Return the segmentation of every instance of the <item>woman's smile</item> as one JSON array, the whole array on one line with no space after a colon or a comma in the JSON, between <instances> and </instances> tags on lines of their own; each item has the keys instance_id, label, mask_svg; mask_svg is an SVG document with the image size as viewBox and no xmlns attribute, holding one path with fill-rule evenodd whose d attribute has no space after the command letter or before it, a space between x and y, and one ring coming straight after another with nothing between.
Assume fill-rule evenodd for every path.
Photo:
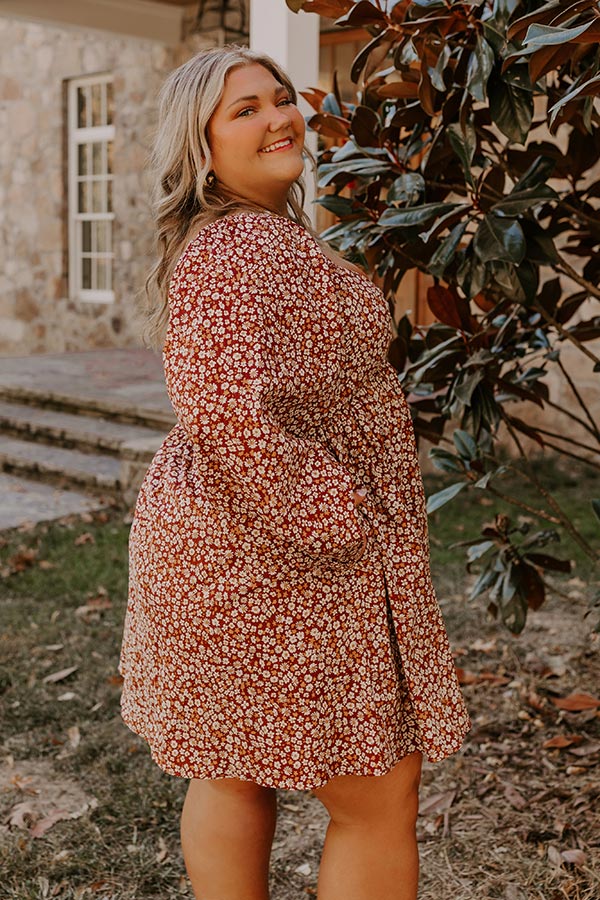
<instances>
[{"instance_id":1,"label":"woman's smile","mask_svg":"<svg viewBox=\"0 0 600 900\"><path fill-rule=\"evenodd\" d=\"M285 138L268 145L260 150L261 153L267 153L290 149L294 143L292 138Z\"/></svg>"}]
</instances>

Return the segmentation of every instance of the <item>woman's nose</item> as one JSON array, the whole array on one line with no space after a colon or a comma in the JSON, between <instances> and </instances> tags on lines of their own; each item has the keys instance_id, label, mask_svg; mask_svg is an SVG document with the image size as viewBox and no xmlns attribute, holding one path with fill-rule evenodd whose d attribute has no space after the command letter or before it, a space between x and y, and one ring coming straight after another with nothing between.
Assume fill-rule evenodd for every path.
<instances>
[{"instance_id":1,"label":"woman's nose","mask_svg":"<svg viewBox=\"0 0 600 900\"><path fill-rule=\"evenodd\" d=\"M291 119L286 107L274 107L269 120L269 130L274 132L290 125Z\"/></svg>"}]
</instances>

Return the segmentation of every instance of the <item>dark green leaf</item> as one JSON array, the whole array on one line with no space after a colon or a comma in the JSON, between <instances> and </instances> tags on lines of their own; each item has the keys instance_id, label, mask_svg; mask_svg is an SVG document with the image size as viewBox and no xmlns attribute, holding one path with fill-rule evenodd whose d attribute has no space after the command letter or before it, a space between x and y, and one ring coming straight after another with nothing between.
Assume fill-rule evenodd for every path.
<instances>
[{"instance_id":1,"label":"dark green leaf","mask_svg":"<svg viewBox=\"0 0 600 900\"><path fill-rule=\"evenodd\" d=\"M354 202L351 198L343 197L334 194L330 195L324 195L319 197L314 201L337 216L342 217L352 214Z\"/></svg>"},{"instance_id":2,"label":"dark green leaf","mask_svg":"<svg viewBox=\"0 0 600 900\"><path fill-rule=\"evenodd\" d=\"M581 25L570 28L564 28L535 24L530 25L523 41L523 45L520 51L522 55L532 53L544 46L559 45L567 43L582 34L591 27L594 20L592 19Z\"/></svg>"},{"instance_id":3,"label":"dark green leaf","mask_svg":"<svg viewBox=\"0 0 600 900\"><path fill-rule=\"evenodd\" d=\"M471 169L471 165L476 148L476 133L472 120L465 124L464 130L459 124L455 123L448 126L447 131L449 140L453 150L460 159L466 179L471 186L475 186Z\"/></svg>"},{"instance_id":4,"label":"dark green leaf","mask_svg":"<svg viewBox=\"0 0 600 900\"><path fill-rule=\"evenodd\" d=\"M548 200L558 200L559 196L549 185L541 184L537 186L519 191L513 191L505 198L491 207L493 211L500 212L507 216L516 216L531 209Z\"/></svg>"},{"instance_id":5,"label":"dark green leaf","mask_svg":"<svg viewBox=\"0 0 600 900\"><path fill-rule=\"evenodd\" d=\"M386 199L388 203L395 201L404 201L410 203L423 193L425 189L425 181L422 175L417 172L407 172L395 179L388 191Z\"/></svg>"},{"instance_id":6,"label":"dark green leaf","mask_svg":"<svg viewBox=\"0 0 600 900\"><path fill-rule=\"evenodd\" d=\"M460 492L468 486L468 482L458 482L432 495L430 495L427 501L427 513L430 514L443 506L455 497Z\"/></svg>"},{"instance_id":7,"label":"dark green leaf","mask_svg":"<svg viewBox=\"0 0 600 900\"><path fill-rule=\"evenodd\" d=\"M477 38L476 46L469 59L467 78L467 89L472 96L477 100L485 102L487 98L486 91L487 82L492 70L494 62L494 52L483 36L478 33Z\"/></svg>"},{"instance_id":8,"label":"dark green leaf","mask_svg":"<svg viewBox=\"0 0 600 900\"><path fill-rule=\"evenodd\" d=\"M531 93L508 84L498 76L492 75L488 82L488 94L490 111L492 119L505 136L512 140L523 144L528 136L533 114L533 102Z\"/></svg>"},{"instance_id":9,"label":"dark green leaf","mask_svg":"<svg viewBox=\"0 0 600 900\"><path fill-rule=\"evenodd\" d=\"M478 258L483 262L498 260L504 260L519 264L524 259L526 248L526 243L522 228L518 222L512 219L501 218L492 214L485 216L474 237L473 246Z\"/></svg>"},{"instance_id":10,"label":"dark green leaf","mask_svg":"<svg viewBox=\"0 0 600 900\"><path fill-rule=\"evenodd\" d=\"M600 518L600 499L595 498L591 500L592 507L594 512L598 518L599 520Z\"/></svg>"},{"instance_id":11,"label":"dark green leaf","mask_svg":"<svg viewBox=\"0 0 600 900\"><path fill-rule=\"evenodd\" d=\"M442 448L434 447L429 452L429 457L432 461L436 469L448 472L456 472L464 474L465 468L461 460L453 454Z\"/></svg>"},{"instance_id":12,"label":"dark green leaf","mask_svg":"<svg viewBox=\"0 0 600 900\"><path fill-rule=\"evenodd\" d=\"M483 541L470 546L467 552L467 558L469 562L472 562L484 555L488 550L495 546L494 541Z\"/></svg>"},{"instance_id":13,"label":"dark green leaf","mask_svg":"<svg viewBox=\"0 0 600 900\"><path fill-rule=\"evenodd\" d=\"M378 221L378 226L386 228L403 227L422 225L442 214L461 205L456 203L430 203L419 206L409 207L398 210L393 208L389 208L383 212Z\"/></svg>"},{"instance_id":14,"label":"dark green leaf","mask_svg":"<svg viewBox=\"0 0 600 900\"><path fill-rule=\"evenodd\" d=\"M448 236L444 239L431 257L428 268L430 273L437 277L441 277L455 253L457 247L470 221L466 218L454 227Z\"/></svg>"},{"instance_id":15,"label":"dark green leaf","mask_svg":"<svg viewBox=\"0 0 600 900\"><path fill-rule=\"evenodd\" d=\"M462 459L471 460L477 457L477 444L471 435L467 432L458 428L453 434L453 440L458 452Z\"/></svg>"},{"instance_id":16,"label":"dark green leaf","mask_svg":"<svg viewBox=\"0 0 600 900\"><path fill-rule=\"evenodd\" d=\"M571 561L557 558L546 554L534 552L529 552L525 555L527 559L543 569L567 573L571 572L572 566Z\"/></svg>"}]
</instances>

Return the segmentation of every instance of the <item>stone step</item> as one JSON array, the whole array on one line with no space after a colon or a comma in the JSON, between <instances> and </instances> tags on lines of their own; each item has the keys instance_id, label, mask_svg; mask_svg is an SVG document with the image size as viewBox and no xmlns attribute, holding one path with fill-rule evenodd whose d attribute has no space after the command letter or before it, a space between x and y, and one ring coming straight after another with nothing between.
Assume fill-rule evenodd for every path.
<instances>
[{"instance_id":1,"label":"stone step","mask_svg":"<svg viewBox=\"0 0 600 900\"><path fill-rule=\"evenodd\" d=\"M77 449L100 451L126 459L149 463L165 437L166 429L158 430L103 417L72 413L17 403L11 403L0 399L0 433Z\"/></svg>"},{"instance_id":2,"label":"stone step","mask_svg":"<svg viewBox=\"0 0 600 900\"><path fill-rule=\"evenodd\" d=\"M0 494L2 501L0 508L0 531L6 530L53 520L73 515L80 515L102 509L107 506L107 502L100 497L87 495L76 491L63 489L56 486L6 473L0 473Z\"/></svg>"},{"instance_id":3,"label":"stone step","mask_svg":"<svg viewBox=\"0 0 600 900\"><path fill-rule=\"evenodd\" d=\"M119 494L132 483L131 466L136 467L136 463L103 454L87 453L74 449L68 449L16 438L0 433L0 470L38 478L45 481L59 482L82 486L94 492L107 491L112 494Z\"/></svg>"},{"instance_id":4,"label":"stone step","mask_svg":"<svg viewBox=\"0 0 600 900\"><path fill-rule=\"evenodd\" d=\"M68 413L109 418L114 421L146 427L151 429L167 431L176 423L175 415L161 397L163 408L159 408L157 404L150 407L136 400L137 385L132 385L126 401L111 394L98 397L79 392L77 383L68 391L51 384L46 385L6 383L0 383L0 399L6 403L16 404Z\"/></svg>"}]
</instances>

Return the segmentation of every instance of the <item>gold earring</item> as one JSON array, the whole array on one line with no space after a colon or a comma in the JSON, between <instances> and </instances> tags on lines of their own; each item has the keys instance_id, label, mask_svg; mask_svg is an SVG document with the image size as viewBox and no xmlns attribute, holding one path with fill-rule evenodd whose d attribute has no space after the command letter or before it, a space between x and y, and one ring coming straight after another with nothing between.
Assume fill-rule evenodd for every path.
<instances>
[{"instance_id":1,"label":"gold earring","mask_svg":"<svg viewBox=\"0 0 600 900\"><path fill-rule=\"evenodd\" d=\"M206 177L205 181L205 185L210 188L214 187L217 181L216 175L211 170Z\"/></svg>"}]
</instances>

